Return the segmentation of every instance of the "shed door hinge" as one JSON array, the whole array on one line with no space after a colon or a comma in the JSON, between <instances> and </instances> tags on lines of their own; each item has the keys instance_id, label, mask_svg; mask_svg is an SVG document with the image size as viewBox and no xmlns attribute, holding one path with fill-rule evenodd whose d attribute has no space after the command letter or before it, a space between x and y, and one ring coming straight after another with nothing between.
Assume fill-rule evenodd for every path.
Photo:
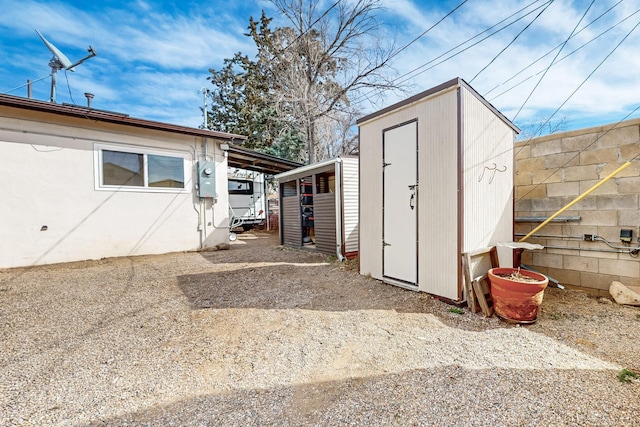
<instances>
[{"instance_id":1,"label":"shed door hinge","mask_svg":"<svg viewBox=\"0 0 640 427\"><path fill-rule=\"evenodd\" d=\"M384 241L382 243L384 248L386 246L390 246L392 245Z\"/></svg>"},{"instance_id":2,"label":"shed door hinge","mask_svg":"<svg viewBox=\"0 0 640 427\"><path fill-rule=\"evenodd\" d=\"M383 165L383 168L391 165L391 163L387 163L383 162L382 167Z\"/></svg>"}]
</instances>

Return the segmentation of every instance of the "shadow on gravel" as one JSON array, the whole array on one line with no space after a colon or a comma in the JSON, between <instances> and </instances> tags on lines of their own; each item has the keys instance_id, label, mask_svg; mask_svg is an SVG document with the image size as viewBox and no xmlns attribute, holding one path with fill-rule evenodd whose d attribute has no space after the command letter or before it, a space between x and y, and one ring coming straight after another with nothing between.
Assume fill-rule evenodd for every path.
<instances>
[{"instance_id":1,"label":"shadow on gravel","mask_svg":"<svg viewBox=\"0 0 640 427\"><path fill-rule=\"evenodd\" d=\"M230 250L225 250L201 253L202 257L217 267L219 271L178 276L178 284L193 309L217 309L240 308L275 309L291 309L296 308L326 311L381 310L394 310L407 313L424 313L429 302L428 295L388 285L361 275L357 271L357 267L345 268L345 263L329 262L329 257L312 251L280 247L278 234L273 232L257 232L239 236L239 244L232 244Z\"/></svg>"},{"instance_id":2,"label":"shadow on gravel","mask_svg":"<svg viewBox=\"0 0 640 427\"><path fill-rule=\"evenodd\" d=\"M637 387L621 386L610 371L534 370L523 371L515 369L469 370L454 366L445 368L421 370L363 378L353 378L341 381L319 382L262 389L233 391L226 393L200 395L164 405L158 405L114 418L91 422L88 426L159 426L178 425L211 426L251 425L306 426L368 425L372 426L403 425L515 425L526 426L549 425L629 425L640 418L640 411L634 403ZM562 384L561 390L573 390L573 393L559 393L557 384Z\"/></svg>"},{"instance_id":3,"label":"shadow on gravel","mask_svg":"<svg viewBox=\"0 0 640 427\"><path fill-rule=\"evenodd\" d=\"M231 271L186 275L178 276L178 284L193 309L213 308L218 309L241 308L274 309L302 309L330 311L377 310L393 310L406 313L424 313L429 302L427 295L384 284L352 272L340 270L339 265L333 264L316 265L312 264L299 265L286 264L282 265L259 267L246 267Z\"/></svg>"}]
</instances>

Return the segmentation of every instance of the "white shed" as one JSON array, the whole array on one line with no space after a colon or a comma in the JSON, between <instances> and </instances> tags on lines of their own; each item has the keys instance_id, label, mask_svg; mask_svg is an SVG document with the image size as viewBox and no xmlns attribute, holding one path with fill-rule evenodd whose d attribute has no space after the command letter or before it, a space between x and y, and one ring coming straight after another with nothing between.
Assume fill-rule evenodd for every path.
<instances>
[{"instance_id":1,"label":"white shed","mask_svg":"<svg viewBox=\"0 0 640 427\"><path fill-rule=\"evenodd\" d=\"M358 157L342 156L295 169L274 176L279 181L280 213L280 230L281 244L297 248L304 247L336 256L341 259L358 255Z\"/></svg>"},{"instance_id":2,"label":"white shed","mask_svg":"<svg viewBox=\"0 0 640 427\"><path fill-rule=\"evenodd\" d=\"M463 80L457 78L358 120L360 143L360 273L392 284L458 301L465 300L460 254L513 240L513 146L517 128ZM502 266L512 265L512 251L501 248L499 255Z\"/></svg>"}]
</instances>

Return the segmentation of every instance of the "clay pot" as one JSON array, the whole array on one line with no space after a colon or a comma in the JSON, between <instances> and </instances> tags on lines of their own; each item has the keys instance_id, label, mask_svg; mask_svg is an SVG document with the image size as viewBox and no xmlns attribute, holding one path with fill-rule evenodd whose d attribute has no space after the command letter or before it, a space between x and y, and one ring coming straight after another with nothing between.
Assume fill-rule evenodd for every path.
<instances>
[{"instance_id":1,"label":"clay pot","mask_svg":"<svg viewBox=\"0 0 640 427\"><path fill-rule=\"evenodd\" d=\"M534 279L536 281L520 281L500 276L502 275L509 275L517 271L517 268L493 268L488 271L488 276L491 284L490 289L490 293L494 303L494 308L497 315L504 320L511 323L534 323L537 318L538 310L542 302L544 291L548 284L548 278L542 274L526 270L519 270L520 274Z\"/></svg>"}]
</instances>

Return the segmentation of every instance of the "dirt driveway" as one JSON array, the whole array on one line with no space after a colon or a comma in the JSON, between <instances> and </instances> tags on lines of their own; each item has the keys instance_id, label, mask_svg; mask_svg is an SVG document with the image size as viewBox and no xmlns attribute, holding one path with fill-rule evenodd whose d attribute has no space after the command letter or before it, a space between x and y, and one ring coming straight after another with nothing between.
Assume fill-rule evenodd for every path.
<instances>
[{"instance_id":1,"label":"dirt driveway","mask_svg":"<svg viewBox=\"0 0 640 427\"><path fill-rule=\"evenodd\" d=\"M230 250L121 258L22 269L0 270L0 426L251 425L640 425L640 382L622 383L616 378L623 367L640 371L640 309L604 303L583 293L548 289L537 324L522 328L467 312L455 314L449 305L422 294L386 285L357 274L355 263L338 263L313 253L279 248L276 235L261 232L243 234Z\"/></svg>"}]
</instances>

